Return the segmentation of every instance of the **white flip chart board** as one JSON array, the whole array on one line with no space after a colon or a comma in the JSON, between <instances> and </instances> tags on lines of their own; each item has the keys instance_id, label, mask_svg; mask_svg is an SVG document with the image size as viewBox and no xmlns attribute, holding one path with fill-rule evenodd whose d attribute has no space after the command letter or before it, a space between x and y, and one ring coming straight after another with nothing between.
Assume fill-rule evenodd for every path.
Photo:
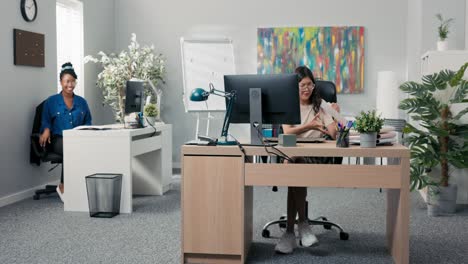
<instances>
[{"instance_id":1,"label":"white flip chart board","mask_svg":"<svg viewBox=\"0 0 468 264\"><path fill-rule=\"evenodd\" d=\"M186 112L197 112L226 111L225 98L211 94L206 102L196 102L190 101L190 95L192 90L196 88L202 88L209 92L209 83L213 83L215 89L224 91L224 75L235 74L234 52L232 40L226 39L187 39L181 38L181 51L183 79L183 98Z\"/></svg>"}]
</instances>

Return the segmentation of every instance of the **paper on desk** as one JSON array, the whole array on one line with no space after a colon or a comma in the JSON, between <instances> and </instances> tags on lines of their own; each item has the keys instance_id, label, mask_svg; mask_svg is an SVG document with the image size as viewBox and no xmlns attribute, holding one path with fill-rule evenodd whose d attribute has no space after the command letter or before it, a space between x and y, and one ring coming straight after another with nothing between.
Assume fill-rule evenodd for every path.
<instances>
[{"instance_id":1,"label":"paper on desk","mask_svg":"<svg viewBox=\"0 0 468 264\"><path fill-rule=\"evenodd\" d=\"M324 112L333 117L334 119L343 124L347 124L347 120L338 112L331 106L331 104L322 99L321 106Z\"/></svg>"}]
</instances>

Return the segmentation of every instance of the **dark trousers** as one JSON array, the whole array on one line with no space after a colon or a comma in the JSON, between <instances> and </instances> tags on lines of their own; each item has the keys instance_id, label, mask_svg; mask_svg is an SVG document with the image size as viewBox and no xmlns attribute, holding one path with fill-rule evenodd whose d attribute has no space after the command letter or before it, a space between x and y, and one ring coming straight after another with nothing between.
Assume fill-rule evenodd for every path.
<instances>
[{"instance_id":1,"label":"dark trousers","mask_svg":"<svg viewBox=\"0 0 468 264\"><path fill-rule=\"evenodd\" d=\"M59 135L53 135L51 138L51 143L52 144L48 145L48 152L52 152L59 155L63 157L63 137ZM61 179L61 183L65 182L64 181L63 174L63 162L62 164Z\"/></svg>"}]
</instances>

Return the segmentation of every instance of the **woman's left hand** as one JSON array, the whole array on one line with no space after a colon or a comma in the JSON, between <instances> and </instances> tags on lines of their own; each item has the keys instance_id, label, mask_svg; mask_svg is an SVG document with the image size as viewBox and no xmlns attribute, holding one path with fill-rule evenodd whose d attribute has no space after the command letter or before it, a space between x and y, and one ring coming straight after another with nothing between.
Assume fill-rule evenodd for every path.
<instances>
[{"instance_id":1,"label":"woman's left hand","mask_svg":"<svg viewBox=\"0 0 468 264\"><path fill-rule=\"evenodd\" d=\"M333 103L332 102L331 107L338 112L340 112L340 107L337 103Z\"/></svg>"}]
</instances>

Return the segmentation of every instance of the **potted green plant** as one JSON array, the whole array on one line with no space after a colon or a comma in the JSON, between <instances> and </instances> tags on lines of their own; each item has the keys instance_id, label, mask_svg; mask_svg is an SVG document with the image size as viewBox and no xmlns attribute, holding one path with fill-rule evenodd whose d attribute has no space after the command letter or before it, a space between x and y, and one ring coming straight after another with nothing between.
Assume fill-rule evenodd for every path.
<instances>
[{"instance_id":1,"label":"potted green plant","mask_svg":"<svg viewBox=\"0 0 468 264\"><path fill-rule=\"evenodd\" d=\"M448 43L447 39L450 25L454 20L455 19L451 18L444 20L444 19L440 13L439 12L436 16L440 23L438 27L438 35L439 39L437 43L437 50L439 51L443 51L448 50Z\"/></svg>"},{"instance_id":2,"label":"potted green plant","mask_svg":"<svg viewBox=\"0 0 468 264\"><path fill-rule=\"evenodd\" d=\"M361 111L359 116L356 117L355 124L355 128L360 134L360 143L361 147L366 148L375 148L377 140L377 135L383 125L384 120L377 115L376 110L370 110L366 112L365 111Z\"/></svg>"},{"instance_id":3,"label":"potted green plant","mask_svg":"<svg viewBox=\"0 0 468 264\"><path fill-rule=\"evenodd\" d=\"M126 83L129 79L135 78L143 80L150 80L156 86L163 81L165 73L165 60L161 54L158 55L154 54L154 46L140 46L136 39L136 35L132 33L131 42L127 50L123 50L117 55L113 53L109 55L101 51L97 54L101 57L99 59L89 55L84 58L85 63L90 62L99 63L103 66L103 70L98 75L97 86L101 88L103 93L103 103L109 105L114 111L116 121L122 123L124 122L125 95ZM153 101L157 100L159 105L161 92L159 88L153 97ZM150 85L146 85L145 90L145 95L150 95L152 92Z\"/></svg>"},{"instance_id":4,"label":"potted green plant","mask_svg":"<svg viewBox=\"0 0 468 264\"><path fill-rule=\"evenodd\" d=\"M146 104L144 108L144 115L145 119L150 125L154 125L156 120L157 115L158 117L158 112L159 112L156 104L150 103L148 104Z\"/></svg>"},{"instance_id":5,"label":"potted green plant","mask_svg":"<svg viewBox=\"0 0 468 264\"><path fill-rule=\"evenodd\" d=\"M411 96L400 103L399 108L406 111L414 121L416 125L406 124L405 133L411 133L404 138L411 150L411 190L428 187L428 215L436 215L455 212L457 192L457 186L450 183L449 176L455 168L468 168L468 125L459 123L460 118L468 112L468 106L457 113L451 113L452 106L463 101L468 92L468 81L462 79L468 63L457 72L446 70L422 77L422 83L406 82L399 87L404 92Z\"/></svg>"}]
</instances>

